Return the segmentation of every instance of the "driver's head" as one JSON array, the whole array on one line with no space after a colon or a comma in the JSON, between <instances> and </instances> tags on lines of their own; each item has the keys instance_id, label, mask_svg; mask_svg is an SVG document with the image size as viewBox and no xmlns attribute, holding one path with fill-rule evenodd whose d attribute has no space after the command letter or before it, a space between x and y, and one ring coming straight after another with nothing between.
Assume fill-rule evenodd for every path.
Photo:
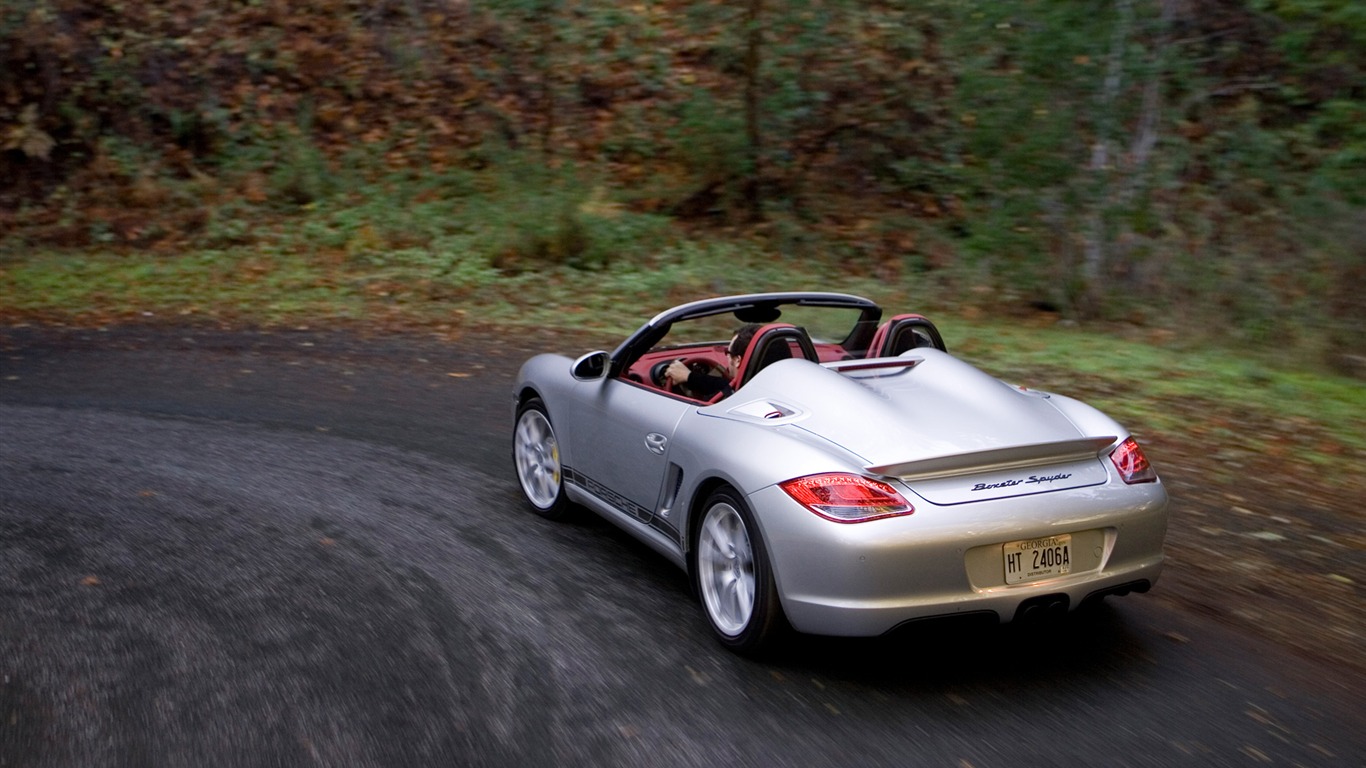
<instances>
[{"instance_id":1,"label":"driver's head","mask_svg":"<svg viewBox=\"0 0 1366 768\"><path fill-rule=\"evenodd\" d=\"M728 370L731 375L735 375L746 351L757 332L763 326L752 323L740 327L730 341L727 347Z\"/></svg>"}]
</instances>

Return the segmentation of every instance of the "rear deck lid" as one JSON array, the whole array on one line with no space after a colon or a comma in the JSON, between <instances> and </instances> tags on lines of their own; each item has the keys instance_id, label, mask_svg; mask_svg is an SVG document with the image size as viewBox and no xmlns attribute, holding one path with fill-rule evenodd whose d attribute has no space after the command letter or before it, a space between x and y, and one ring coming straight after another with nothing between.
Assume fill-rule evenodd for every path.
<instances>
[{"instance_id":1,"label":"rear deck lid","mask_svg":"<svg viewBox=\"0 0 1366 768\"><path fill-rule=\"evenodd\" d=\"M1115 442L1115 436L1099 436L1074 440L1035 444L952 455L888 465L874 465L867 468L871 474L898 477L920 496L935 504L948 505L1050 492L1104 484L1110 475L1099 457L1099 451Z\"/></svg>"},{"instance_id":2,"label":"rear deck lid","mask_svg":"<svg viewBox=\"0 0 1366 768\"><path fill-rule=\"evenodd\" d=\"M936 349L917 350L901 358L819 366L796 360L778 361L762 371L734 397L704 410L722 417L791 428L831 444L856 457L870 474L900 478L929 502L946 505L1065 490L1104 484L1110 477L1099 453L1115 442L1115 434L1088 434L1051 402L1048 394L1014 387Z\"/></svg>"}]
</instances>

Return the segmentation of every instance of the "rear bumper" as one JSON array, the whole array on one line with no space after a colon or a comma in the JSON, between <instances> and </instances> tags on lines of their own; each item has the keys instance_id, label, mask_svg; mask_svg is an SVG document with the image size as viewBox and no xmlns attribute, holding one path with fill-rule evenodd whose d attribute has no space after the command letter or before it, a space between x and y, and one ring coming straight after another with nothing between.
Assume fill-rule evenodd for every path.
<instances>
[{"instance_id":1,"label":"rear bumper","mask_svg":"<svg viewBox=\"0 0 1366 768\"><path fill-rule=\"evenodd\" d=\"M910 622L979 614L992 614L1000 623L1039 614L1068 612L1112 593L1147 591L1156 580L1162 568L1160 560L1151 567L1071 584L1044 583L1014 589L1011 593L982 596L939 596L917 601L833 601L799 598L782 601L791 625L799 631L815 634L849 636L874 636L884 634Z\"/></svg>"},{"instance_id":2,"label":"rear bumper","mask_svg":"<svg viewBox=\"0 0 1366 768\"><path fill-rule=\"evenodd\" d=\"M918 619L993 613L1003 623L1041 608L1046 611L1071 610L1109 594L1145 591L1157 582L1163 566L1162 546L1167 526L1167 496L1160 484L1095 488L940 508L916 497L914 515L856 524L834 524L807 511L774 487L752 496L772 561L783 608L792 627L806 633L845 636L876 636ZM1062 533L1072 534L1077 567L1070 573L1020 584L1006 584L1001 547L1007 542Z\"/></svg>"}]
</instances>

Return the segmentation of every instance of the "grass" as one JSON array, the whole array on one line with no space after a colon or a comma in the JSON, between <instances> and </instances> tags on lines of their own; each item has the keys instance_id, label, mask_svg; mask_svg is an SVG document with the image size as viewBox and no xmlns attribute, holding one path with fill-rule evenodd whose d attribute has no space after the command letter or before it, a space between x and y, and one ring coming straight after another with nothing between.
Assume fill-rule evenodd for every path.
<instances>
[{"instance_id":1,"label":"grass","mask_svg":"<svg viewBox=\"0 0 1366 768\"><path fill-rule=\"evenodd\" d=\"M1085 399L1129 425L1156 432L1200 438L1231 440L1254 452L1271 452L1288 439L1309 443L1296 457L1311 464L1335 467L1360 478L1364 472L1357 463L1366 451L1366 385L1348 378L1299 369L1269 352L1262 356L1164 338L1163 342L1127 339L1121 335L1071 328L1031 328L992 322L959 322L945 323L946 342L961 355L1004 378L1027 385L1041 377L1055 381L1058 391L1084 390Z\"/></svg>"},{"instance_id":2,"label":"grass","mask_svg":"<svg viewBox=\"0 0 1366 768\"><path fill-rule=\"evenodd\" d=\"M383 258L356 258L325 249L309 253L257 245L168 256L149 253L37 252L0 261L0 304L10 316L89 324L158 320L276 326L337 324L370 326L447 327L476 323L512 327L551 327L615 335L627 333L660 308L705 295L808 287L861 293L890 308L928 310L938 321L951 350L1007 379L1081 395L1128 424L1175 434L1191 428L1191 413L1171 404L1195 401L1220 405L1207 413L1216 420L1245 410L1262 433L1309 428L1338 446L1322 461L1334 464L1333 451L1366 452L1366 387L1357 381L1286 366L1283 361L1188 344L1174 338L1134 339L1113 332L966 317L924 295L867 278L843 276L833 265L802 265L803 277L792 279L793 268L738 246L682 243L660 252L643 265L591 270L559 265L505 275L485 266L398 251ZM1255 448L1259 434L1242 435Z\"/></svg>"},{"instance_id":3,"label":"grass","mask_svg":"<svg viewBox=\"0 0 1366 768\"><path fill-rule=\"evenodd\" d=\"M1041 315L1024 321L1001 318L977 304L944 298L955 294L910 268L878 277L849 273L839 253L779 257L747 240L698 239L664 224L662 218L610 202L592 180L535 167L489 180L467 176L348 179L334 185L351 191L283 211L278 201L254 208L231 196L208 215L208 225L181 248L66 250L31 248L15 236L0 242L0 320L96 325L134 321L289 327L335 325L356 327L448 330L475 325L568 329L619 338L658 310L703 296L770 290L817 289L866 295L893 311L923 311L938 322L952 351L1005 379L1082 397L1135 429L1196 441L1237 442L1243 449L1271 453L1293 450L1296 460L1360 479L1366 446L1366 385L1308 369L1281 349L1254 355L1213 346L1200 338L1154 329L1066 327Z\"/></svg>"},{"instance_id":4,"label":"grass","mask_svg":"<svg viewBox=\"0 0 1366 768\"><path fill-rule=\"evenodd\" d=\"M840 277L834 267L777 263L744 245L680 242L632 263L588 269L566 264L523 264L505 272L494 268L478 253L460 255L447 244L386 250L377 245L365 249L280 247L261 244L165 255L147 252L33 251L0 258L0 307L9 313L87 323L114 322L146 315L279 326L334 319L381 324L388 318L400 317L421 325L459 317L500 325L554 326L625 334L651 313L675 303L703 296L810 286L855 291L877 288L872 281Z\"/></svg>"}]
</instances>

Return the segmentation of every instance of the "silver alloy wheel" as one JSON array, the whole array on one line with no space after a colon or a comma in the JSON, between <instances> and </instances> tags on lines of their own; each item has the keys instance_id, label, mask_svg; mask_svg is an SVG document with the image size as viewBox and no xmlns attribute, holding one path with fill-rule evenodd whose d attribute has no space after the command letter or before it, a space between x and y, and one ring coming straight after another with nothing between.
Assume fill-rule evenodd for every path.
<instances>
[{"instance_id":1,"label":"silver alloy wheel","mask_svg":"<svg viewBox=\"0 0 1366 768\"><path fill-rule=\"evenodd\" d=\"M549 420L543 412L536 408L529 408L520 415L515 431L514 453L519 480L524 493L530 502L539 509L546 510L552 507L559 496L562 476L557 441Z\"/></svg>"},{"instance_id":2,"label":"silver alloy wheel","mask_svg":"<svg viewBox=\"0 0 1366 768\"><path fill-rule=\"evenodd\" d=\"M708 509L701 528L698 544L698 578L705 608L714 625L724 634L733 637L745 630L752 618L755 604L755 566L753 549L745 522L735 507L725 502L719 502Z\"/></svg>"}]
</instances>

